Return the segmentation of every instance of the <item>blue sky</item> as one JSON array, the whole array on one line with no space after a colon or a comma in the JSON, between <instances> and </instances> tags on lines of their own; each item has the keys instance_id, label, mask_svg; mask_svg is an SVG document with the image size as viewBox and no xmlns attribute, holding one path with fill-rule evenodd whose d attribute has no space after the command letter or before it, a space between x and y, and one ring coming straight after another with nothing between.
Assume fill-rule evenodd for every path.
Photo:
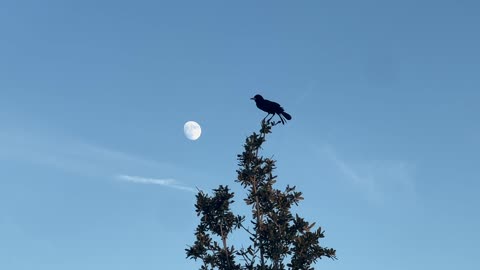
<instances>
[{"instance_id":1,"label":"blue sky","mask_svg":"<svg viewBox=\"0 0 480 270\"><path fill-rule=\"evenodd\" d=\"M318 222L326 231L325 245L337 249L339 261L322 260L316 266L327 269L478 269L479 213L480 128L478 124L480 89L480 39L478 33L480 4L476 1L234 1L3 1L0 5L0 269L36 269L195 269L197 263L185 259L184 247L194 242L193 230L198 222L193 208L195 186L206 190L228 183L237 193L239 203L243 191L235 182L236 158L247 135L257 130L264 115L249 98L258 93L281 104L294 118L287 125L276 127L265 146L264 154L277 158L278 188L291 184L304 192L305 200L296 210L309 220ZM190 119L202 124L203 136L196 142L183 137L183 124ZM240 204L237 209L249 214Z\"/></svg>"}]
</instances>

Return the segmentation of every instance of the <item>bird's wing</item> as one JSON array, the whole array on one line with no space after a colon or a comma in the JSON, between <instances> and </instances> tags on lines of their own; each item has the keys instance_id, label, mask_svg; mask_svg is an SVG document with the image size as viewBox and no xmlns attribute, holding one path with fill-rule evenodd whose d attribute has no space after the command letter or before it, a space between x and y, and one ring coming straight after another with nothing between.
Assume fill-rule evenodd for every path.
<instances>
[{"instance_id":1,"label":"bird's wing","mask_svg":"<svg viewBox=\"0 0 480 270\"><path fill-rule=\"evenodd\" d=\"M280 106L281 105L277 103L272 101L268 101L270 109L271 108L277 110L282 110L284 109Z\"/></svg>"}]
</instances>

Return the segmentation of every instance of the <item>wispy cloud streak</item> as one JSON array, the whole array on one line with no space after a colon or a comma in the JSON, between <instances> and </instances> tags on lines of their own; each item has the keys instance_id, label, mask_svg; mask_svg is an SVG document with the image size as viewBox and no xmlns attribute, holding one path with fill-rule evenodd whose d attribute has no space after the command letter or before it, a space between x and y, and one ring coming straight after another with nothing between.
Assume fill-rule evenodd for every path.
<instances>
[{"instance_id":1,"label":"wispy cloud streak","mask_svg":"<svg viewBox=\"0 0 480 270\"><path fill-rule=\"evenodd\" d=\"M348 161L340 157L331 145L325 145L323 151L328 159L330 159L342 175L366 194L368 199L372 201L379 202L391 197L396 194L410 195L414 193L413 171L413 167L404 161L394 160L374 160Z\"/></svg>"},{"instance_id":2,"label":"wispy cloud streak","mask_svg":"<svg viewBox=\"0 0 480 270\"><path fill-rule=\"evenodd\" d=\"M20 160L30 163L43 165L57 169L81 175L106 179L114 178L140 184L154 184L185 191L194 192L193 188L183 185L172 179L161 179L147 178L133 175L158 175L159 173L173 175L177 175L180 170L172 164L146 159L127 153L90 144L52 132L45 131L31 130L26 131L15 129L0 129L0 161L5 160Z\"/></svg>"},{"instance_id":3,"label":"wispy cloud streak","mask_svg":"<svg viewBox=\"0 0 480 270\"><path fill-rule=\"evenodd\" d=\"M172 179L163 179L149 178L137 176L123 175L118 175L115 177L119 180L133 183L142 184L149 184L165 186L176 189L177 189L185 191L194 192L196 191L192 188L187 186L185 186L177 182L176 180Z\"/></svg>"}]
</instances>

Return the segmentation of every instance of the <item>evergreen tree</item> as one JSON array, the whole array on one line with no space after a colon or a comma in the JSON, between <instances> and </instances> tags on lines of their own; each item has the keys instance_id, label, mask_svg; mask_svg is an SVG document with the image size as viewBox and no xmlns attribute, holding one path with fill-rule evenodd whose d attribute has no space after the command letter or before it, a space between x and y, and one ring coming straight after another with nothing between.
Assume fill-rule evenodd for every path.
<instances>
[{"instance_id":1,"label":"evergreen tree","mask_svg":"<svg viewBox=\"0 0 480 270\"><path fill-rule=\"evenodd\" d=\"M243 153L237 156L239 163L238 176L236 180L248 192L244 202L252 208L250 223L254 226L250 229L244 225L246 217L233 214L230 206L233 202L234 193L226 186L221 185L214 191L212 197L201 191L196 195L197 201L195 205L197 215L201 218L195 233L196 240L193 245L186 249L187 258L201 260L203 264L200 270L234 270L238 269L259 270L283 270L287 269L296 270L313 269L311 265L324 256L336 260L336 250L320 246L319 240L324 237L324 231L320 228L314 229L316 223L310 223L296 214L292 214L291 208L303 199L301 192L296 191L295 187L287 186L284 191L273 188L277 177L273 173L275 166L275 160L259 156L259 151L275 123L262 121L260 132L251 134L246 140ZM250 237L250 245L238 249L227 244L228 237L235 229L241 229L246 231Z\"/></svg>"}]
</instances>

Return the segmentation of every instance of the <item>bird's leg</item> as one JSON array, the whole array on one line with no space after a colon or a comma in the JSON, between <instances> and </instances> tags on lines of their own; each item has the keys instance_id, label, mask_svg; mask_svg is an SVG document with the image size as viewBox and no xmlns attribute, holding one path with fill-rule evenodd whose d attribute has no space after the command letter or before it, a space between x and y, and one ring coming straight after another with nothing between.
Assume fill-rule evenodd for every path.
<instances>
[{"instance_id":1,"label":"bird's leg","mask_svg":"<svg viewBox=\"0 0 480 270\"><path fill-rule=\"evenodd\" d=\"M267 121L268 122L270 122L273 117L274 117L275 113L273 114L272 115Z\"/></svg>"},{"instance_id":2,"label":"bird's leg","mask_svg":"<svg viewBox=\"0 0 480 270\"><path fill-rule=\"evenodd\" d=\"M270 114L269 112L262 120L262 123Z\"/></svg>"}]
</instances>

